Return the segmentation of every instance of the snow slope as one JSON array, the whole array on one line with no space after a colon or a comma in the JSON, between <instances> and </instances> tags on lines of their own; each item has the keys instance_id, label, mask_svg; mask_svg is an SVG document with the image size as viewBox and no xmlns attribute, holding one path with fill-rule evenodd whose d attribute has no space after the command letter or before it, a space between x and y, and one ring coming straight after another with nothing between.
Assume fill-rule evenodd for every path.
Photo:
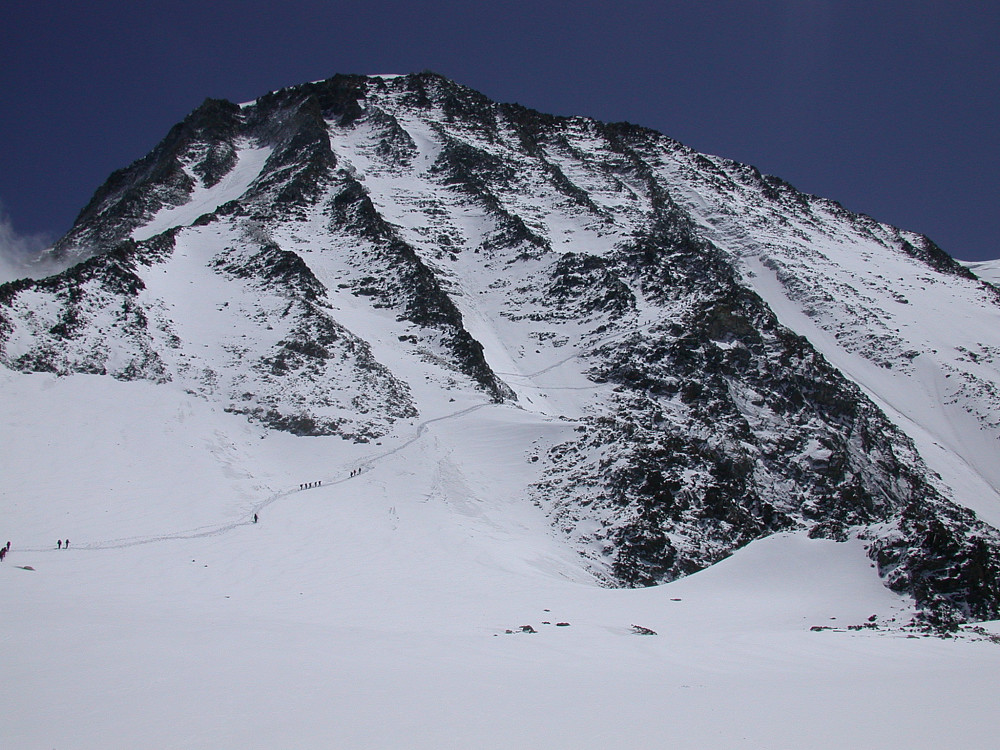
<instances>
[{"instance_id":1,"label":"snow slope","mask_svg":"<svg viewBox=\"0 0 1000 750\"><path fill-rule=\"evenodd\" d=\"M13 550L0 569L7 613L0 648L4 669L0 733L11 746L101 748L111 745L189 748L305 746L446 748L571 747L992 747L994 708L991 696L1000 648L984 640L913 638L898 630L810 630L908 618L909 604L880 585L858 543L839 544L783 534L754 544L713 568L669 585L638 591L598 587L565 540L553 533L541 510L516 500L532 472L525 445L561 440L570 425L507 406L457 403L454 415L399 432L381 446L267 433L203 403L149 385L111 381L5 374L1 419L18 433L4 432L3 453L18 470L0 478ZM52 536L72 535L70 550L56 550ZM97 417L111 409L129 416L115 422ZM632 624L654 629L657 636L635 635ZM322 480L324 486L299 491L299 482ZM58 436L47 426L56 414L63 428Z\"/></svg>"}]
</instances>

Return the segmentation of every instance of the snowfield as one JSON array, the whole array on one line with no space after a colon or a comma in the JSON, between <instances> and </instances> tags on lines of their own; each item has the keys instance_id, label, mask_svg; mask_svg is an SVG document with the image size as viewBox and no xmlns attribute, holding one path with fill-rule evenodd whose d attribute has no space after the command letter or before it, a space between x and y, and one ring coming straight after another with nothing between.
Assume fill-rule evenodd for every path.
<instances>
[{"instance_id":1,"label":"snowfield","mask_svg":"<svg viewBox=\"0 0 1000 750\"><path fill-rule=\"evenodd\" d=\"M635 590L601 588L539 510L519 495L532 477L530 448L560 440L573 425L509 406L458 402L433 422L409 425L373 446L331 438L298 438L262 430L195 398L150 385L83 376L68 378L2 372L3 527L13 546L0 571L4 596L0 735L10 747L338 747L351 748L668 747L691 748L993 747L1000 647L973 634L948 641L894 630L909 618L910 604L881 585L858 542L841 544L786 534L754 543L716 566L666 586ZM875 616L885 629L846 630ZM56 540L68 536L70 550L55 550ZM658 635L636 635L632 625L653 629ZM322 487L299 491L300 483L323 481Z\"/></svg>"}]
</instances>

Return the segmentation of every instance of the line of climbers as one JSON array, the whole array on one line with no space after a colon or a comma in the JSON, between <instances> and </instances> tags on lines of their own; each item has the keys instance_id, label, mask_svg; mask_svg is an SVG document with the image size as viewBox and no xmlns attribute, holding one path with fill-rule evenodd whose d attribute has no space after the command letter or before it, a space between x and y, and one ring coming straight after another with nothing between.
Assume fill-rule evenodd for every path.
<instances>
[{"instance_id":1,"label":"line of climbers","mask_svg":"<svg viewBox=\"0 0 1000 750\"><path fill-rule=\"evenodd\" d=\"M299 484L299 489L302 490L320 486L322 485L322 481L315 481L317 482L303 483ZM5 546L0 546L0 562L3 561L11 546L11 542L8 540ZM57 549L68 549L71 541L67 538L66 540L57 540ZM350 474L351 478L361 473L361 469L353 469ZM255 512L251 520L254 524L258 523L258 516Z\"/></svg>"},{"instance_id":2,"label":"line of climbers","mask_svg":"<svg viewBox=\"0 0 1000 750\"><path fill-rule=\"evenodd\" d=\"M322 481L315 481L317 482L301 483L299 485L299 489L302 490L322 486ZM350 476L352 478L361 474L363 469L357 468L350 471Z\"/></svg>"}]
</instances>

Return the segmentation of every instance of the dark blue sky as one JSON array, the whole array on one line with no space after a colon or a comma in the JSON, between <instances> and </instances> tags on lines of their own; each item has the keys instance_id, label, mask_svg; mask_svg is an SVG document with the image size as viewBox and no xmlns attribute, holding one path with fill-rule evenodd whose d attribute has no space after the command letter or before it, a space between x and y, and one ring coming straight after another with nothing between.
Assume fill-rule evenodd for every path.
<instances>
[{"instance_id":1,"label":"dark blue sky","mask_svg":"<svg viewBox=\"0 0 1000 750\"><path fill-rule=\"evenodd\" d=\"M172 125L209 96L245 102L273 89L343 73L398 73L432 69L499 100L514 101L548 112L629 121L655 128L699 150L754 164L803 190L839 200L848 208L929 236L957 258L1000 258L1000 3L926 0L767 0L511 2L287 1L280 3L186 0L92 3L9 0L0 7L0 197L6 234L31 243L35 234L61 235L108 173L146 154Z\"/></svg>"}]
</instances>

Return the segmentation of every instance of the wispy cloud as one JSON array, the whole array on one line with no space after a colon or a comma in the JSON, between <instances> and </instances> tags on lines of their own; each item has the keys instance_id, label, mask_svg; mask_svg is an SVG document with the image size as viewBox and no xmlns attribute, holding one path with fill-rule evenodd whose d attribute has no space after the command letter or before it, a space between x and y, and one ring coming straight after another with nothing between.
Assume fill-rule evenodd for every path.
<instances>
[{"instance_id":1,"label":"wispy cloud","mask_svg":"<svg viewBox=\"0 0 1000 750\"><path fill-rule=\"evenodd\" d=\"M0 283L27 277L38 278L57 271L53 264L45 263L41 254L53 244L54 237L46 233L24 234L18 232L2 204L0 202Z\"/></svg>"}]
</instances>

